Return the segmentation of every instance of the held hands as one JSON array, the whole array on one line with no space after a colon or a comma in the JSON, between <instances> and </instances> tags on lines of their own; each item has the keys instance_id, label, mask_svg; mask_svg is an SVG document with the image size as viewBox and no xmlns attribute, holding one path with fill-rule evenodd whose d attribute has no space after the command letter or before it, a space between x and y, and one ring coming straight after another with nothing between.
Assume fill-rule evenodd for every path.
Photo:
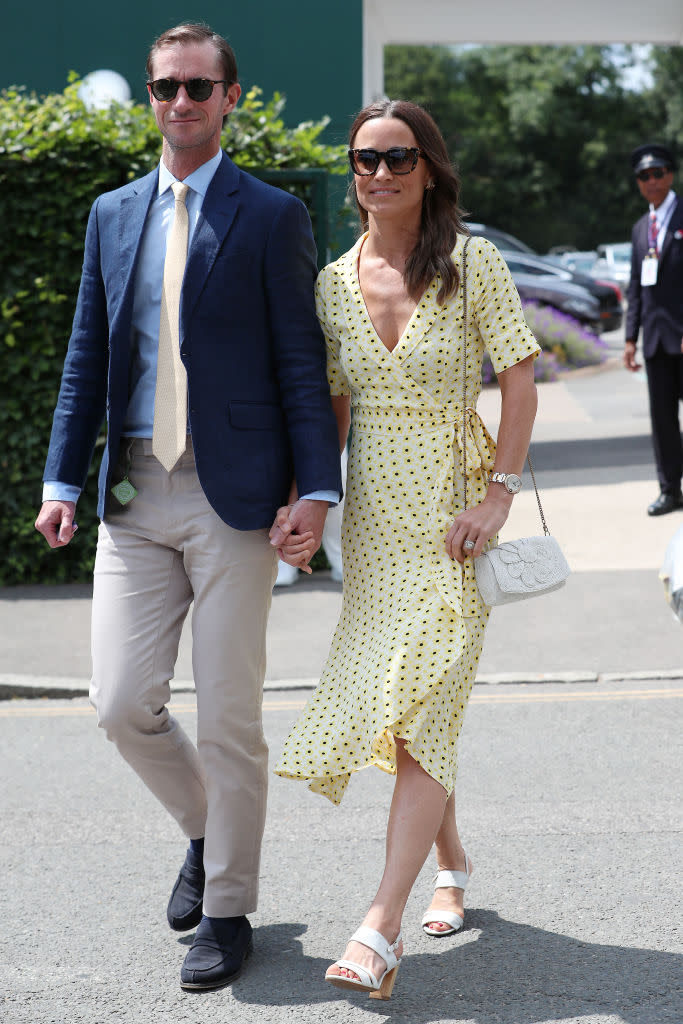
<instances>
[{"instance_id":1,"label":"held hands","mask_svg":"<svg viewBox=\"0 0 683 1024\"><path fill-rule=\"evenodd\" d=\"M279 508L269 534L271 545L277 548L280 558L287 563L301 569L305 572L311 573L309 562L320 546L327 510L327 502L308 499L300 499L292 504Z\"/></svg>"},{"instance_id":2,"label":"held hands","mask_svg":"<svg viewBox=\"0 0 683 1024\"><path fill-rule=\"evenodd\" d=\"M461 563L468 557L476 558L481 554L486 544L502 527L507 519L513 496L507 493L504 488L494 484L497 492L500 488L501 494L488 492L486 498L478 505L474 506L457 516L445 538L445 547L449 556ZM464 547L466 541L472 543L474 547Z\"/></svg>"},{"instance_id":3,"label":"held hands","mask_svg":"<svg viewBox=\"0 0 683 1024\"><path fill-rule=\"evenodd\" d=\"M43 503L35 523L35 528L46 538L48 545L52 548L64 547L71 541L78 527L73 521L76 507L75 502L67 501L50 500Z\"/></svg>"}]
</instances>

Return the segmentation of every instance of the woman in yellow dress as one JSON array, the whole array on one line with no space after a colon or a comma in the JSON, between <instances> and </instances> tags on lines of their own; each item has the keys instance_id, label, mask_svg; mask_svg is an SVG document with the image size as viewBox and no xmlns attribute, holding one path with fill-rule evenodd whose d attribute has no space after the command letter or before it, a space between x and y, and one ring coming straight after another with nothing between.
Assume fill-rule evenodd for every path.
<instances>
[{"instance_id":1,"label":"woman in yellow dress","mask_svg":"<svg viewBox=\"0 0 683 1024\"><path fill-rule=\"evenodd\" d=\"M520 301L504 261L490 241L472 237L467 252L466 411L463 416L463 351L462 252L468 233L459 216L459 184L437 126L423 108L404 101L381 101L363 109L352 126L349 153L363 235L351 250L320 273L317 285L318 312L328 344L328 377L343 444L353 415L343 527L344 604L321 681L288 738L275 772L288 778L308 780L310 788L339 804L352 773L372 764L397 775L387 830L386 863L378 892L344 956L327 970L326 981L388 999L402 952L401 918L409 893L433 845L440 871L434 899L422 923L429 935L449 934L462 925L464 888L471 870L456 827L454 794L457 740L479 659L488 612L476 588L472 563L506 520L513 496L505 482L491 482L491 473L519 475L525 459L536 409L533 361L539 348L523 317ZM499 377L502 411L497 447L476 413L485 348ZM464 504L463 465L467 473L467 510ZM287 509L281 509L276 522L287 524Z\"/></svg>"}]
</instances>

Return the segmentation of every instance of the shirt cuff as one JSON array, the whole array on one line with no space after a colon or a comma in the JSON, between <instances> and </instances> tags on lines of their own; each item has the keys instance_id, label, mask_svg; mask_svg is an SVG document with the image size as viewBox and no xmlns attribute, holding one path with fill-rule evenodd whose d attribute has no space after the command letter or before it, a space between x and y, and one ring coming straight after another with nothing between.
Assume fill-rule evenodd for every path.
<instances>
[{"instance_id":1,"label":"shirt cuff","mask_svg":"<svg viewBox=\"0 0 683 1024\"><path fill-rule=\"evenodd\" d=\"M43 485L42 501L55 500L68 501L77 502L81 492L81 488L56 481L45 481Z\"/></svg>"},{"instance_id":2,"label":"shirt cuff","mask_svg":"<svg viewBox=\"0 0 683 1024\"><path fill-rule=\"evenodd\" d=\"M312 500L327 501L331 507L340 503L340 493L330 490L319 490L300 496L301 500Z\"/></svg>"}]
</instances>

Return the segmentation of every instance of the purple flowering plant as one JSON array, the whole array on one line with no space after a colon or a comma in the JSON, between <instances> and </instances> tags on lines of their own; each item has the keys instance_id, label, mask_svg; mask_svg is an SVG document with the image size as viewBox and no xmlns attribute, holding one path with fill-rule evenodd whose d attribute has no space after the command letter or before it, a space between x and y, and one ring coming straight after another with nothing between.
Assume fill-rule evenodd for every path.
<instances>
[{"instance_id":1,"label":"purple flowering plant","mask_svg":"<svg viewBox=\"0 0 683 1024\"><path fill-rule=\"evenodd\" d=\"M607 343L587 329L578 321L554 308L530 302L523 304L525 318L542 350L534 364L534 376L537 383L556 380L561 373L568 370L603 363L608 353ZM495 375L487 354L485 354L482 369L482 379L484 386L493 383Z\"/></svg>"}]
</instances>

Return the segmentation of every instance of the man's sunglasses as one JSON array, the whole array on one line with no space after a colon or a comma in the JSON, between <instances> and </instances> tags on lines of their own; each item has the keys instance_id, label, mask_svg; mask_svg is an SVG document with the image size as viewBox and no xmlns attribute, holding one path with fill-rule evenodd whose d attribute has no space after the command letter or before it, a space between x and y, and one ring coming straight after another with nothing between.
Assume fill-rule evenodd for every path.
<instances>
[{"instance_id":1,"label":"man's sunglasses","mask_svg":"<svg viewBox=\"0 0 683 1024\"><path fill-rule=\"evenodd\" d=\"M394 147L386 151L378 151L374 149L349 149L348 153L351 169L356 175L367 176L375 174L383 158L390 173L399 175L411 173L416 167L421 153L419 149L414 147Z\"/></svg>"},{"instance_id":2,"label":"man's sunglasses","mask_svg":"<svg viewBox=\"0 0 683 1024\"><path fill-rule=\"evenodd\" d=\"M172 78L161 78L147 83L155 99L160 102L169 102L175 98L181 85L184 86L189 99L195 102L203 102L209 99L216 84L228 84L226 80L211 80L203 78L195 78L185 81L179 81Z\"/></svg>"},{"instance_id":3,"label":"man's sunglasses","mask_svg":"<svg viewBox=\"0 0 683 1024\"><path fill-rule=\"evenodd\" d=\"M651 169L638 172L636 176L638 181L643 182L647 182L651 177L658 180L662 179L665 174L669 173L669 168L656 167Z\"/></svg>"}]
</instances>

